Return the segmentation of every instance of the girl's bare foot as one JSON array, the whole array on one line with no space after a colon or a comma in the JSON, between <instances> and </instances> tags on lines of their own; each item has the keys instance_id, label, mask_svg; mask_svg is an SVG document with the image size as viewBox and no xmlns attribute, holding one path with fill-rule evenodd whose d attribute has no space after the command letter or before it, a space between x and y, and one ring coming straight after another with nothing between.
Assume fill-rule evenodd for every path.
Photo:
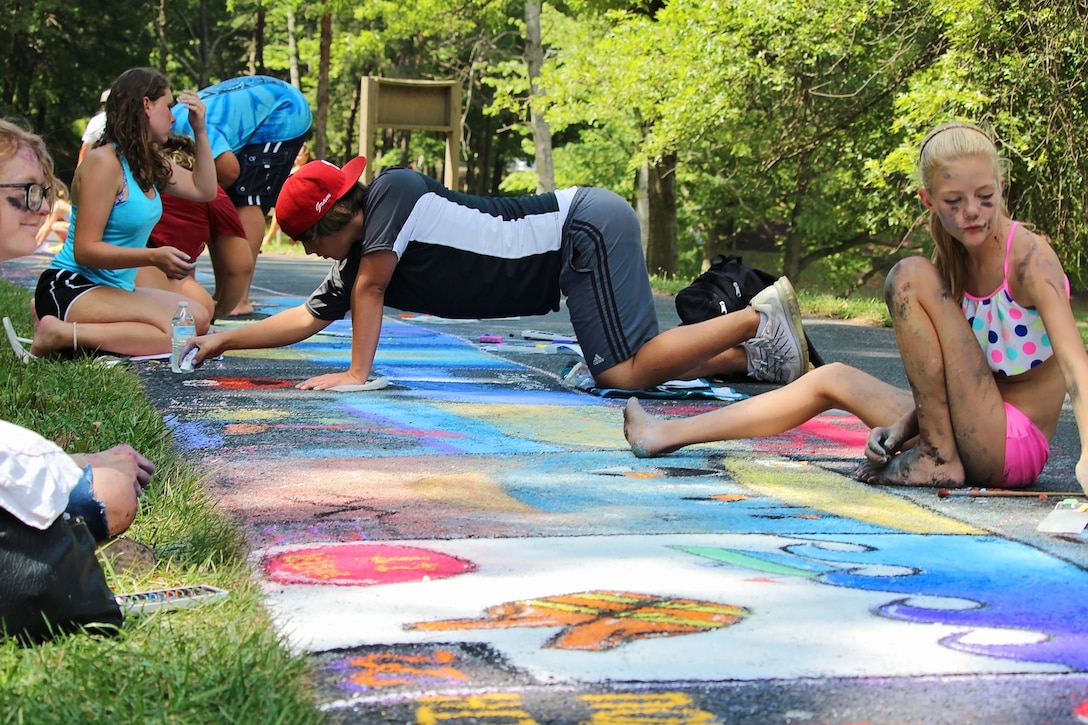
<instances>
[{"instance_id":1,"label":"girl's bare foot","mask_svg":"<svg viewBox=\"0 0 1088 725\"><path fill-rule=\"evenodd\" d=\"M633 454L639 458L650 458L676 451L680 446L668 447L659 440L659 429L661 422L645 411L636 398L632 397L627 402L624 413L624 434L631 447Z\"/></svg>"},{"instance_id":2,"label":"girl's bare foot","mask_svg":"<svg viewBox=\"0 0 1088 725\"><path fill-rule=\"evenodd\" d=\"M69 351L74 350L72 324L64 322L53 316L48 315L39 319L35 326L34 337L30 350L31 354L40 357L62 351Z\"/></svg>"},{"instance_id":3,"label":"girl's bare foot","mask_svg":"<svg viewBox=\"0 0 1088 725\"><path fill-rule=\"evenodd\" d=\"M228 315L228 317L246 316L254 314L254 306L249 302L240 302Z\"/></svg>"},{"instance_id":4,"label":"girl's bare foot","mask_svg":"<svg viewBox=\"0 0 1088 725\"><path fill-rule=\"evenodd\" d=\"M965 474L962 463L958 457L953 460L943 460L931 450L924 450L925 446L919 445L893 457L888 463L882 466L877 466L867 460L858 467L855 476L858 480L874 485L892 485L952 488L964 486Z\"/></svg>"}]
</instances>

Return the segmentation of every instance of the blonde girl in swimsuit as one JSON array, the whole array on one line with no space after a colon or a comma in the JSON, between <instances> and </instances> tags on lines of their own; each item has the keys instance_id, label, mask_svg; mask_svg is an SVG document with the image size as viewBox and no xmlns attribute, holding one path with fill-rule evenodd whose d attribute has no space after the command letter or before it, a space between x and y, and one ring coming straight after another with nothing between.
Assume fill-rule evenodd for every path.
<instances>
[{"instance_id":1,"label":"blonde girl in swimsuit","mask_svg":"<svg viewBox=\"0 0 1088 725\"><path fill-rule=\"evenodd\" d=\"M988 135L976 126L948 123L933 130L923 141L919 155L920 197L930 214L930 230L937 245L932 262L916 256L900 261L887 276L885 295L911 390L909 394L848 365L825 364L787 386L702 415L683 419L659 419L646 414L634 398L627 403L624 431L635 455L648 458L695 443L768 435L787 430L828 409L841 408L856 415L872 428L857 478L875 484L942 486L972 485L1013 488L1031 485L1045 465L1066 393L1070 396L1081 439L1081 454L1075 471L1078 482L1088 492L1088 400L1079 391L1088 390L1088 359L1069 305L1068 282L1048 239L1011 220L1003 201L1005 183L1001 159Z\"/></svg>"}]
</instances>

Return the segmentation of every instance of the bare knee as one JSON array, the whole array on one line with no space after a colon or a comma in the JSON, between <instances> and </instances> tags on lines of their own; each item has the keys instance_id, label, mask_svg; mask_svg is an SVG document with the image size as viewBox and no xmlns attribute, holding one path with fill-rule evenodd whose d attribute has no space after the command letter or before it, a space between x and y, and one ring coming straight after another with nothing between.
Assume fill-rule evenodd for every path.
<instances>
[{"instance_id":1,"label":"bare knee","mask_svg":"<svg viewBox=\"0 0 1088 725\"><path fill-rule=\"evenodd\" d=\"M929 260L923 257L913 256L899 261L893 267L888 274L885 281L885 300L890 303L893 297L923 285L927 285L941 282L941 276L935 265Z\"/></svg>"},{"instance_id":2,"label":"bare knee","mask_svg":"<svg viewBox=\"0 0 1088 725\"><path fill-rule=\"evenodd\" d=\"M815 368L797 381L807 380L807 384L812 385L817 393L837 399L837 392L854 384L854 376L858 372L856 368L840 362L830 362Z\"/></svg>"},{"instance_id":3,"label":"bare knee","mask_svg":"<svg viewBox=\"0 0 1088 725\"><path fill-rule=\"evenodd\" d=\"M214 307L205 307L203 303L202 304L190 305L189 309L194 319L195 327L198 335L206 334L210 326ZM211 299L209 295L208 299Z\"/></svg>"}]
</instances>

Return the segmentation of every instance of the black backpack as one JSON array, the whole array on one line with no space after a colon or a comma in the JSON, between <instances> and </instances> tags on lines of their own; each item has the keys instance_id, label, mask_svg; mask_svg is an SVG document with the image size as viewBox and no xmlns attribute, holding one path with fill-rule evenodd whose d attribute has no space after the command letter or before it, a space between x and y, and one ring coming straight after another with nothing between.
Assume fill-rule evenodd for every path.
<instances>
[{"instance_id":1,"label":"black backpack","mask_svg":"<svg viewBox=\"0 0 1088 725\"><path fill-rule=\"evenodd\" d=\"M675 299L677 313L684 324L691 324L739 310L748 306L752 297L777 280L774 276L743 263L741 257L736 255L717 255L712 261L709 269L701 274L687 287L677 293Z\"/></svg>"},{"instance_id":2,"label":"black backpack","mask_svg":"<svg viewBox=\"0 0 1088 725\"><path fill-rule=\"evenodd\" d=\"M743 309L749 305L752 297L776 281L776 277L768 273L745 264L740 256L731 254L727 256L715 255L708 270L699 275L689 286L679 291L675 297L676 310L683 324L691 324ZM823 361L806 333L810 362L815 366L823 365Z\"/></svg>"}]
</instances>

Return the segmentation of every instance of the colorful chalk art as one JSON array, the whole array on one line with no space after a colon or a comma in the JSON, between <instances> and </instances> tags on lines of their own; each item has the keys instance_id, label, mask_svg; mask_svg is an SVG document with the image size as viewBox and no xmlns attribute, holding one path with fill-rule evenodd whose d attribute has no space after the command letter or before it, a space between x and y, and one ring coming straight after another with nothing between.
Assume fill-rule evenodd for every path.
<instances>
[{"instance_id":1,"label":"colorful chalk art","mask_svg":"<svg viewBox=\"0 0 1088 725\"><path fill-rule=\"evenodd\" d=\"M177 386L166 414L179 442L211 471L211 491L246 524L271 611L293 647L313 654L330 712L388 698L412 702L417 723L447 720L450 712L509 713L513 721L526 702L503 688L565 682L576 688L588 722L625 722L621 713L682 713L669 722L711 722L686 694L667 689L637 696L583 690L617 681L675 683L858 677L879 678L1088 672L1088 572L1068 561L941 514L888 490L865 486L844 473L859 457L867 431L853 417L829 412L794 432L757 441L700 445L654 461L633 458L622 435L622 403L566 389L549 374L489 353L432 325L387 317L375 365L392 383L382 391L345 393L301 391L281 376L285 359L303 376L346 366L350 331L346 322L284 350L229 354ZM718 402L646 401L650 411L691 415ZM479 688L469 708L463 691Z\"/></svg>"}]
</instances>

